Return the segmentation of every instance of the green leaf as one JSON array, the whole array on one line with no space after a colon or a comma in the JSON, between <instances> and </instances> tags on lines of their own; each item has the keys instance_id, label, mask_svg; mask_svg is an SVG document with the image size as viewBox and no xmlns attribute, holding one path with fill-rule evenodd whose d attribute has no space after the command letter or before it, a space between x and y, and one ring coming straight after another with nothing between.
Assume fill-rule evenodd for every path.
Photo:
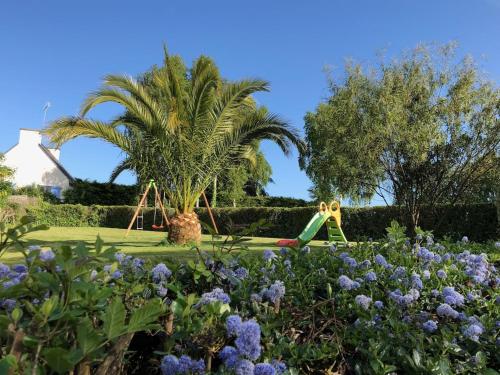
<instances>
[{"instance_id":1,"label":"green leaf","mask_svg":"<svg viewBox=\"0 0 500 375\"><path fill-rule=\"evenodd\" d=\"M22 310L20 308L16 307L16 309L15 307L11 313L12 319L17 323L21 318L23 314Z\"/></svg>"},{"instance_id":2,"label":"green leaf","mask_svg":"<svg viewBox=\"0 0 500 375\"><path fill-rule=\"evenodd\" d=\"M131 333L150 328L150 324L158 320L159 317L162 313L164 311L162 302L157 299L149 301L147 304L134 311L131 317L127 328L127 332Z\"/></svg>"},{"instance_id":3,"label":"green leaf","mask_svg":"<svg viewBox=\"0 0 500 375\"><path fill-rule=\"evenodd\" d=\"M414 349L412 355L413 360L416 366L417 367L421 367L421 357L419 352L417 351L419 350Z\"/></svg>"},{"instance_id":4,"label":"green leaf","mask_svg":"<svg viewBox=\"0 0 500 375\"><path fill-rule=\"evenodd\" d=\"M45 318L47 318L53 313L56 308L58 304L59 299L57 295L55 295L45 301L44 302L41 307L40 311Z\"/></svg>"},{"instance_id":5,"label":"green leaf","mask_svg":"<svg viewBox=\"0 0 500 375\"><path fill-rule=\"evenodd\" d=\"M101 252L104 244L104 241L100 238L100 234L99 236L98 234L95 243L95 247L96 253L98 256Z\"/></svg>"},{"instance_id":6,"label":"green leaf","mask_svg":"<svg viewBox=\"0 0 500 375\"><path fill-rule=\"evenodd\" d=\"M43 357L51 369L60 374L67 372L73 368L74 364L70 361L69 356L69 352L63 348L57 347L55 348L49 348L43 351Z\"/></svg>"},{"instance_id":7,"label":"green leaf","mask_svg":"<svg viewBox=\"0 0 500 375\"><path fill-rule=\"evenodd\" d=\"M17 361L15 356L10 354L9 354L0 360L0 374L8 374L9 370L13 370L17 369Z\"/></svg>"},{"instance_id":8,"label":"green leaf","mask_svg":"<svg viewBox=\"0 0 500 375\"><path fill-rule=\"evenodd\" d=\"M120 298L117 296L107 308L104 315L103 320L103 329L108 339L112 339L119 336L123 333L124 329L126 311L124 306Z\"/></svg>"},{"instance_id":9,"label":"green leaf","mask_svg":"<svg viewBox=\"0 0 500 375\"><path fill-rule=\"evenodd\" d=\"M80 348L84 356L88 355L90 353L99 347L99 346L104 340L99 336L88 318L84 318L86 319L81 320L77 328L77 340Z\"/></svg>"}]
</instances>

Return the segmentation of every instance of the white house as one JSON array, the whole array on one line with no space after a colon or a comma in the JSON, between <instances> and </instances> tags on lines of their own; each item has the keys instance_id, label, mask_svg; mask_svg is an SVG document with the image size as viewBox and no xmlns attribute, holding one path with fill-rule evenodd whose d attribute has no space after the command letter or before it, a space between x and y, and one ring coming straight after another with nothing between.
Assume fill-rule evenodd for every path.
<instances>
[{"instance_id":1,"label":"white house","mask_svg":"<svg viewBox=\"0 0 500 375\"><path fill-rule=\"evenodd\" d=\"M59 162L60 150L58 149L45 147L42 143L42 135L40 131L29 129L21 129L18 144L14 146L4 153L5 159L5 165L15 170L13 182L16 187L21 187L33 185L39 185L51 192L60 199L64 190L68 189L73 178Z\"/></svg>"}]
</instances>

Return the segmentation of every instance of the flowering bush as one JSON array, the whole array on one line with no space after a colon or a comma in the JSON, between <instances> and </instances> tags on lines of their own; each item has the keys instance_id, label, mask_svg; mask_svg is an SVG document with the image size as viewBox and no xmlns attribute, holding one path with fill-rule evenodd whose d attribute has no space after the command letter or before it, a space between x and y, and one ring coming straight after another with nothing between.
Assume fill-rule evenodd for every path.
<instances>
[{"instance_id":1,"label":"flowering bush","mask_svg":"<svg viewBox=\"0 0 500 375\"><path fill-rule=\"evenodd\" d=\"M271 249L258 255L244 251L244 241L239 237L217 243L211 250L193 249L193 258L183 263L160 259L139 259L104 247L100 238L91 250L87 246L43 248L23 245L12 231L9 238L23 255L24 261L17 264L0 264L0 372L17 369L24 373L87 373L233 374L268 375L310 373L484 373L493 374L500 366L499 353L500 305L498 272L486 254L498 252L500 244L482 245L470 243L466 238L456 243L434 241L430 233L419 232L413 242L406 238L401 227L392 225L386 241L361 243L353 247L275 251ZM27 226L17 234L27 233Z\"/></svg>"}]
</instances>

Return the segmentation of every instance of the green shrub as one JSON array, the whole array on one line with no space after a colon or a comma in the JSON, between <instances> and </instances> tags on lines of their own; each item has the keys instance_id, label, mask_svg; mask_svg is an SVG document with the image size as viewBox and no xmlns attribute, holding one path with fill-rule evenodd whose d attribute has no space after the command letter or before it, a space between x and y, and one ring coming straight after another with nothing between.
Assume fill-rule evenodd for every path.
<instances>
[{"instance_id":1,"label":"green shrub","mask_svg":"<svg viewBox=\"0 0 500 375\"><path fill-rule=\"evenodd\" d=\"M465 206L440 206L435 214L425 211L421 219L421 227L426 230L434 229L435 237L449 236L455 240L466 234L471 240L482 242L497 238L497 214L494 204L476 204ZM279 207L254 207L250 208L216 208L212 210L221 233L227 233L231 226L241 227L263 219L268 225L260 229L256 235L267 237L294 238L302 231L316 211L316 207L283 208ZM64 204L60 205L44 204L38 207L27 208L27 215L37 222L53 226L96 226L118 228L126 228L135 210L134 206L88 206ZM342 227L347 238L351 241L383 238L386 229L393 219L403 222L401 208L393 206L388 207L342 208ZM144 228L149 229L153 223L154 208L145 208L144 213ZM202 208L196 210L202 222L211 223L207 210ZM318 239L327 240L326 230L324 227L318 235ZM157 211L156 224L160 222L160 212ZM171 209L169 215L174 214Z\"/></svg>"}]
</instances>

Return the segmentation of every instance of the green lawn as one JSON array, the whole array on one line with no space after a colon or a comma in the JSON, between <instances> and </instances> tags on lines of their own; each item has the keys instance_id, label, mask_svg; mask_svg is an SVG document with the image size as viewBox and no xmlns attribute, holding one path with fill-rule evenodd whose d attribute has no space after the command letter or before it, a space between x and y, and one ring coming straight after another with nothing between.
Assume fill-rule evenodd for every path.
<instances>
[{"instance_id":1,"label":"green lawn","mask_svg":"<svg viewBox=\"0 0 500 375\"><path fill-rule=\"evenodd\" d=\"M98 234L104 242L106 246L114 246L124 252L136 256L165 256L179 258L184 258L189 256L193 253L189 246L167 245L160 245L161 241L165 238L165 233L161 232L145 231L131 231L128 237L125 237L125 230L113 228L77 227L53 227L46 231L41 231L32 233L26 237L30 244L35 244L45 247L49 247L55 244L63 244L74 245L80 242L83 242L92 247ZM246 243L250 250L255 251L261 251L265 249L279 249L275 246L276 238L253 237ZM200 249L207 250L212 250L211 237L207 235L203 235L203 242ZM19 256L14 252L9 252L3 256L2 260L11 262ZM323 241L312 241L311 246L315 247L323 245Z\"/></svg>"}]
</instances>

